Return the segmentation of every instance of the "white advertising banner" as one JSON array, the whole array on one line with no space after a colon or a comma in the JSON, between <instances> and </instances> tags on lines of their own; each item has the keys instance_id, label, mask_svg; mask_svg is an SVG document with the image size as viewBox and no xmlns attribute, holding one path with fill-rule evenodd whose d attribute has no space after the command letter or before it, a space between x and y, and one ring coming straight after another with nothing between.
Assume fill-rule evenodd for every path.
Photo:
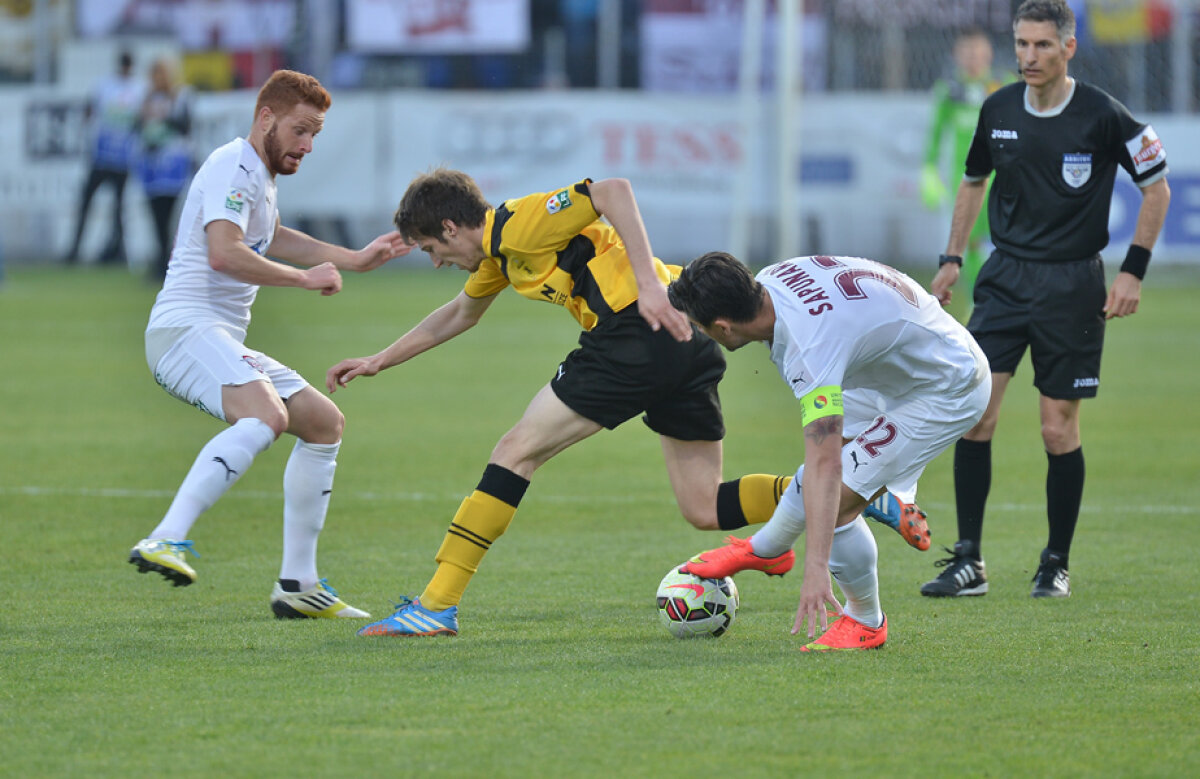
<instances>
[{"instance_id":1,"label":"white advertising banner","mask_svg":"<svg viewBox=\"0 0 1200 779\"><path fill-rule=\"evenodd\" d=\"M583 178L625 177L632 181L656 254L676 263L713 249L729 249L737 177L747 152L746 130L729 100L722 97L582 92L338 92L312 152L296 175L279 178L281 214L285 225L336 225L340 232L327 238L362 243L389 227L392 213L412 176L442 164L471 173L491 202L567 185ZM782 258L778 254L830 253L863 255L902 265L927 264L944 248L950 213L925 210L917 193L929 105L925 95L810 96L796 119L802 153L794 174L800 183L795 214L779 215L773 138L755 142L746 208L750 216L750 262L757 265ZM14 120L0 124L0 143L13 153L0 156L0 250L10 262L29 260L47 262L63 255L73 234L76 204L87 171L82 95L24 88L0 93L0 111ZM1200 135L1200 117L1149 116L1167 151L1173 197L1154 261L1200 263L1200 147L1189 140ZM196 96L194 142L198 158L251 128L254 91ZM1120 261L1132 236L1141 195L1125 174L1118 174L1110 221L1109 260ZM131 260L144 263L154 253L149 211L137 181L131 178L126 195L125 226ZM104 191L93 204L84 243L84 257L94 256L107 231L108 205ZM799 245L782 251L771 244L779 218L799 220ZM767 115L763 127L777 126Z\"/></svg>"},{"instance_id":2,"label":"white advertising banner","mask_svg":"<svg viewBox=\"0 0 1200 779\"><path fill-rule=\"evenodd\" d=\"M519 52L528 48L530 41L530 0L352 0L346 0L346 42L352 50L371 53L442 54Z\"/></svg>"}]
</instances>

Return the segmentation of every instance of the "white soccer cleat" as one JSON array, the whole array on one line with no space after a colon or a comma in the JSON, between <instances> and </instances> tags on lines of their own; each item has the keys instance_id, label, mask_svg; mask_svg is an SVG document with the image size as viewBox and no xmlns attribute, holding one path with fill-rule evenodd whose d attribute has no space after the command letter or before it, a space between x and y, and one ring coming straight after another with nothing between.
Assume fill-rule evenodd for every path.
<instances>
[{"instance_id":1,"label":"white soccer cleat","mask_svg":"<svg viewBox=\"0 0 1200 779\"><path fill-rule=\"evenodd\" d=\"M362 619L371 617L369 613L350 606L339 598L337 592L330 587L325 579L321 579L316 586L308 590L294 593L284 591L277 581L271 595L271 608L277 619L334 618Z\"/></svg>"}]
</instances>

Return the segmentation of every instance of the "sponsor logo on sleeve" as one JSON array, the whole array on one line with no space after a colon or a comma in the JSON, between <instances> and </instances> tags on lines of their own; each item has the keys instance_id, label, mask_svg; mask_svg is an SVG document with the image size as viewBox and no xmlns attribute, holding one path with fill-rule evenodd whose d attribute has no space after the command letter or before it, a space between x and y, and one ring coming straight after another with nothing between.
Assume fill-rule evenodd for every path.
<instances>
[{"instance_id":1,"label":"sponsor logo on sleeve","mask_svg":"<svg viewBox=\"0 0 1200 779\"><path fill-rule=\"evenodd\" d=\"M1166 155L1161 141L1152 127L1148 125L1133 138L1125 143L1132 160L1136 176L1146 172L1165 161Z\"/></svg>"},{"instance_id":2,"label":"sponsor logo on sleeve","mask_svg":"<svg viewBox=\"0 0 1200 779\"><path fill-rule=\"evenodd\" d=\"M239 189L232 189L227 195L225 203L225 208L240 215L243 211L246 200L246 193Z\"/></svg>"},{"instance_id":3,"label":"sponsor logo on sleeve","mask_svg":"<svg viewBox=\"0 0 1200 779\"><path fill-rule=\"evenodd\" d=\"M1088 153L1067 153L1063 155L1062 170L1062 176L1064 181L1073 188L1078 188L1084 185L1090 178L1092 171L1092 155Z\"/></svg>"},{"instance_id":4,"label":"sponsor logo on sleeve","mask_svg":"<svg viewBox=\"0 0 1200 779\"><path fill-rule=\"evenodd\" d=\"M547 212L552 215L564 209L569 208L572 204L567 190L563 190L549 197L546 203Z\"/></svg>"}]
</instances>

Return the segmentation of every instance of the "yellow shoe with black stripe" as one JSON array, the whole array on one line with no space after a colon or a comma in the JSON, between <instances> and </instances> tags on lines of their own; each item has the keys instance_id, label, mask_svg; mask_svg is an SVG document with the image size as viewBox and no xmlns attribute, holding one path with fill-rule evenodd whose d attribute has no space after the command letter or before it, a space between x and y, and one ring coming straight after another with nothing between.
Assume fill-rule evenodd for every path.
<instances>
[{"instance_id":1,"label":"yellow shoe with black stripe","mask_svg":"<svg viewBox=\"0 0 1200 779\"><path fill-rule=\"evenodd\" d=\"M160 574L175 586L187 586L195 582L197 575L195 571L186 561L186 553L190 552L198 557L190 540L179 541L170 539L147 539L138 542L130 551L128 562L137 566L139 574L153 571Z\"/></svg>"},{"instance_id":2,"label":"yellow shoe with black stripe","mask_svg":"<svg viewBox=\"0 0 1200 779\"><path fill-rule=\"evenodd\" d=\"M296 592L286 592L280 583L276 582L271 597L271 608L277 619L333 618L352 619L370 618L371 614L350 606L340 599L337 592L328 584L326 579L321 579L312 589Z\"/></svg>"}]
</instances>

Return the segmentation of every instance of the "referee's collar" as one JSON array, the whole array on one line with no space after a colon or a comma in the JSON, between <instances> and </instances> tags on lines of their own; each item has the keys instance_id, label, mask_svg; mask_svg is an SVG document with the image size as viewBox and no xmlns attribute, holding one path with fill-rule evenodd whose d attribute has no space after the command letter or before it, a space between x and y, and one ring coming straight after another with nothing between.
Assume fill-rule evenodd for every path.
<instances>
[{"instance_id":1,"label":"referee's collar","mask_svg":"<svg viewBox=\"0 0 1200 779\"><path fill-rule=\"evenodd\" d=\"M1065 98L1061 103L1050 109L1045 111L1038 111L1031 103L1029 98L1030 90L1029 85L1026 86L1023 97L1025 110L1030 114L1039 118L1047 118L1060 115L1070 103L1076 91L1077 81L1073 77L1068 77L1070 84L1069 90Z\"/></svg>"}]
</instances>

